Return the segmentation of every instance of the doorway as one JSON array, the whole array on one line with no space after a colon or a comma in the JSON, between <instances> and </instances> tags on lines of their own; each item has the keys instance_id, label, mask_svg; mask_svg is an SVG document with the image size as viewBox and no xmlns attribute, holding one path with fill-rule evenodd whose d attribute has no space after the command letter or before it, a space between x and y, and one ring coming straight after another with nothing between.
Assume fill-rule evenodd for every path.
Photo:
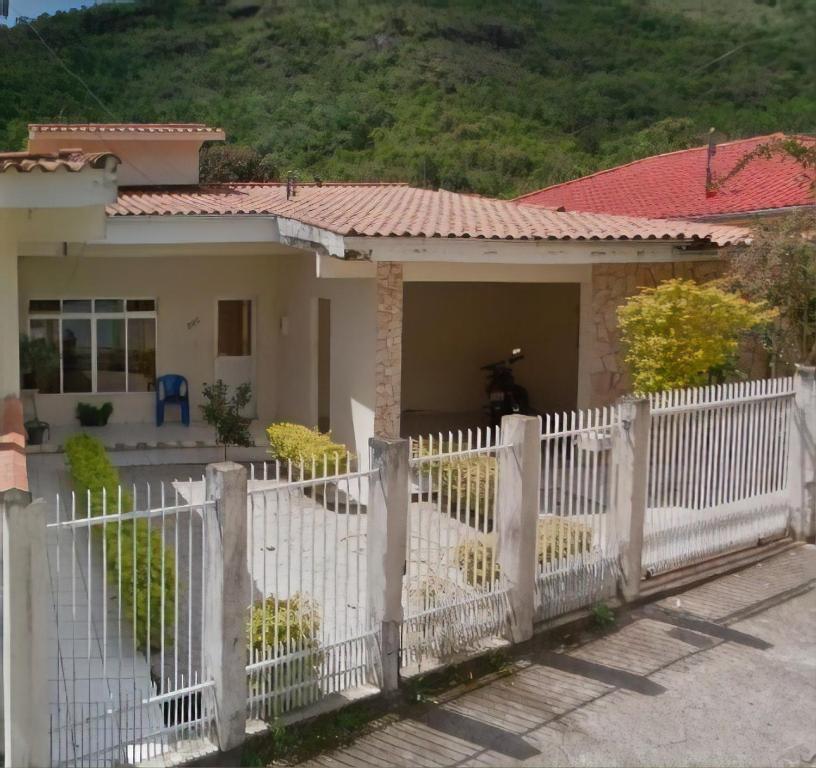
<instances>
[{"instance_id":1,"label":"doorway","mask_svg":"<svg viewBox=\"0 0 816 768\"><path fill-rule=\"evenodd\" d=\"M244 417L254 418L256 414L253 301L249 299L219 299L217 305L215 380L221 379L228 386L231 394L242 383L249 382L252 388L252 398L243 412Z\"/></svg>"}]
</instances>

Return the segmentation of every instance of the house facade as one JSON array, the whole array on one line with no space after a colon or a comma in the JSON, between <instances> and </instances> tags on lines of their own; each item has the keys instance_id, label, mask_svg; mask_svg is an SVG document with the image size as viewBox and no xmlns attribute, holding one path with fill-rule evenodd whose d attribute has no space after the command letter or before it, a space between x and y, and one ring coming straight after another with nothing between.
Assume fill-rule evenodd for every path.
<instances>
[{"instance_id":1,"label":"house facade","mask_svg":"<svg viewBox=\"0 0 816 768\"><path fill-rule=\"evenodd\" d=\"M198 152L203 142L223 139L223 132L199 125L31 125L29 152L0 154L0 258L3 323L0 332L0 388L4 394L20 390L18 335L49 339L60 355L35 395L39 417L53 425L73 423L77 402L112 402L114 423L152 423L156 376L175 372L188 378L194 420L204 382L252 383L250 415L266 424L278 419L320 426L364 456L369 436L412 434L483 423L484 373L479 368L521 347L526 355L515 371L538 413L606 405L627 389L616 338L615 307L638 286L676 275L704 280L716 275L726 249L746 238L745 230L720 225L565 212L469 195L412 188L404 184L286 183L199 185Z\"/></svg>"}]
</instances>

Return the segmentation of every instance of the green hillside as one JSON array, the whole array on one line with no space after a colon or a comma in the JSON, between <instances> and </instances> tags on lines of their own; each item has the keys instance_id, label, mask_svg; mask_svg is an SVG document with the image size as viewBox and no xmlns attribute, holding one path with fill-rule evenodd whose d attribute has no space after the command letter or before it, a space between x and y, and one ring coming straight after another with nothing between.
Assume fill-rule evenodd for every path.
<instances>
[{"instance_id":1,"label":"green hillside","mask_svg":"<svg viewBox=\"0 0 816 768\"><path fill-rule=\"evenodd\" d=\"M816 2L812 0L594 0L465 0L401 2L378 0L153 0L129 6L104 6L37 19L33 25L68 68L64 69L25 23L0 32L0 147L20 148L28 121L203 121L226 128L230 141L256 148L271 176L297 170L302 178L401 179L424 185L507 196L642 156L701 143L710 125L728 138L778 130L816 132Z\"/></svg>"}]
</instances>

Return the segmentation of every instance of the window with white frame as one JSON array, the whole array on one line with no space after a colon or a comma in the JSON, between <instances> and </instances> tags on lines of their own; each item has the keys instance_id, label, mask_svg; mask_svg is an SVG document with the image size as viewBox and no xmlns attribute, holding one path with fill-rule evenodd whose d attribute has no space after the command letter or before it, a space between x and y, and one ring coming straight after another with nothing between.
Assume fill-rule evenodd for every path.
<instances>
[{"instance_id":1,"label":"window with white frame","mask_svg":"<svg viewBox=\"0 0 816 768\"><path fill-rule=\"evenodd\" d=\"M156 323L156 303L154 299L30 299L29 304L29 338L43 339L58 351L58 363L45 375L40 375L40 391L48 393L92 393L143 392L153 389L155 378Z\"/></svg>"}]
</instances>

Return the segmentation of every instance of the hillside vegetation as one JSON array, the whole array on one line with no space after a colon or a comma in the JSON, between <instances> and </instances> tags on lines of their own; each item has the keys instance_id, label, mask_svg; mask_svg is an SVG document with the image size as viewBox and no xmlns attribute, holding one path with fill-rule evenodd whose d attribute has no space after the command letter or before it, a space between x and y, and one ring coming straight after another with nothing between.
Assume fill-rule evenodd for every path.
<instances>
[{"instance_id":1,"label":"hillside vegetation","mask_svg":"<svg viewBox=\"0 0 816 768\"><path fill-rule=\"evenodd\" d=\"M729 138L779 130L806 132L816 131L816 3L811 0L686 0L677 6L664 0L465 0L400 2L380 0L145 0L134 5L104 6L37 19L32 24L72 72L62 67L26 23L0 32L0 148L20 148L28 121L202 121L225 128L230 141L257 149L271 177L296 170L302 178L407 180L418 184L507 196L653 153L701 144L710 125Z\"/></svg>"}]
</instances>

